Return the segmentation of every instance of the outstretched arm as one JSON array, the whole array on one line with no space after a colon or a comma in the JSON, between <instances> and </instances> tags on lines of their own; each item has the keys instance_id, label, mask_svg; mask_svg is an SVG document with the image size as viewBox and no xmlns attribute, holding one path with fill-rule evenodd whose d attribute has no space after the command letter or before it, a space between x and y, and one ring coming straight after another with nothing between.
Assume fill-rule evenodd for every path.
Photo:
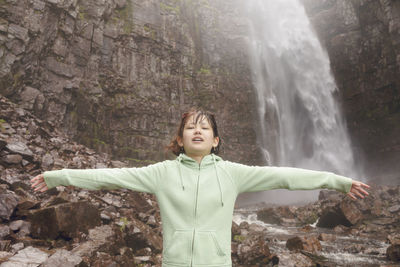
<instances>
[{"instance_id":1,"label":"outstretched arm","mask_svg":"<svg viewBox=\"0 0 400 267\"><path fill-rule=\"evenodd\" d=\"M353 180L352 183L351 187L350 192L347 193L348 196L355 200L356 200L358 196L360 198L362 199L369 194L365 189L371 188L370 187L370 186L366 184L359 181Z\"/></svg>"},{"instance_id":2,"label":"outstretched arm","mask_svg":"<svg viewBox=\"0 0 400 267\"><path fill-rule=\"evenodd\" d=\"M145 167L135 168L116 168L94 169L66 169L46 172L38 175L31 180L32 184L32 188L36 191L44 192L45 191L59 185L68 186L72 185L81 188L93 190L104 189L117 189L124 188L136 191L151 193L155 193L157 189L158 180L165 167L163 163L159 162Z\"/></svg>"}]
</instances>

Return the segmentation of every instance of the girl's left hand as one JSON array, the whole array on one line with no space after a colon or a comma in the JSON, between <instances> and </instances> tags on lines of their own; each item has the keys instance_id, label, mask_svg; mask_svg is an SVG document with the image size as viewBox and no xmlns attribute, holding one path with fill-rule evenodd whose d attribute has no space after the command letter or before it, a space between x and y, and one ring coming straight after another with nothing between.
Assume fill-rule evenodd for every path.
<instances>
[{"instance_id":1,"label":"girl's left hand","mask_svg":"<svg viewBox=\"0 0 400 267\"><path fill-rule=\"evenodd\" d=\"M49 189L48 188L44 180L44 178L43 174L40 174L35 177L31 179L32 186L31 184L31 187L36 191L44 192Z\"/></svg>"},{"instance_id":2,"label":"girl's left hand","mask_svg":"<svg viewBox=\"0 0 400 267\"><path fill-rule=\"evenodd\" d=\"M366 184L359 181L353 180L352 183L352 185L349 193L347 193L348 196L355 200L357 199L357 197L361 198L361 199L370 194L363 188L367 189L371 187L370 186Z\"/></svg>"}]
</instances>

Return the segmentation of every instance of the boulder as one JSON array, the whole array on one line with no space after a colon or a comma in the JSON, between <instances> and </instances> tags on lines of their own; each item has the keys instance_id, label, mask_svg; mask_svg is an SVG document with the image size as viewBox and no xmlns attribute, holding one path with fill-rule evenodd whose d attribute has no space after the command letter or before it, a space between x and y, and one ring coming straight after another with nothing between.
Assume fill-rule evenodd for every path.
<instances>
[{"instance_id":1,"label":"boulder","mask_svg":"<svg viewBox=\"0 0 400 267\"><path fill-rule=\"evenodd\" d=\"M1 161L8 164L19 164L22 160L23 159L21 155L17 154L9 154L11 155L6 155L1 158Z\"/></svg>"},{"instance_id":2,"label":"boulder","mask_svg":"<svg viewBox=\"0 0 400 267\"><path fill-rule=\"evenodd\" d=\"M269 224L275 224L279 225L286 224L292 224L296 222L294 219L295 219L295 209L294 207L286 206L281 206L277 207L267 208L257 212L257 219Z\"/></svg>"},{"instance_id":3,"label":"boulder","mask_svg":"<svg viewBox=\"0 0 400 267\"><path fill-rule=\"evenodd\" d=\"M3 251L8 251L10 248L11 240L0 240L0 252ZM2 258L1 256L0 254L0 258Z\"/></svg>"},{"instance_id":4,"label":"boulder","mask_svg":"<svg viewBox=\"0 0 400 267\"><path fill-rule=\"evenodd\" d=\"M17 141L13 142L6 145L6 147L9 151L13 153L23 155L21 156L33 157L33 153L24 143Z\"/></svg>"},{"instance_id":5,"label":"boulder","mask_svg":"<svg viewBox=\"0 0 400 267\"><path fill-rule=\"evenodd\" d=\"M338 225L341 225L350 226L351 224L346 218L338 207L329 207L322 210L321 215L318 221L317 225L318 227L329 228L333 228Z\"/></svg>"},{"instance_id":6,"label":"boulder","mask_svg":"<svg viewBox=\"0 0 400 267\"><path fill-rule=\"evenodd\" d=\"M41 266L42 267L52 267L56 266L71 267L77 266L82 262L82 258L81 257L70 252L64 249L59 249L61 250L58 250L45 261Z\"/></svg>"},{"instance_id":7,"label":"boulder","mask_svg":"<svg viewBox=\"0 0 400 267\"><path fill-rule=\"evenodd\" d=\"M318 237L318 240L322 241L331 242L336 240L336 236L332 234L321 233Z\"/></svg>"},{"instance_id":8,"label":"boulder","mask_svg":"<svg viewBox=\"0 0 400 267\"><path fill-rule=\"evenodd\" d=\"M32 247L28 247L26 248L21 250L15 255L11 257L5 262L3 262L0 266L1 267L34 267L38 266L47 260L48 256L48 254L37 248Z\"/></svg>"},{"instance_id":9,"label":"boulder","mask_svg":"<svg viewBox=\"0 0 400 267\"><path fill-rule=\"evenodd\" d=\"M286 245L287 248L291 251L299 251L304 250L310 252L314 252L322 250L322 247L318 239L314 236L305 236L301 237L297 236L287 240Z\"/></svg>"},{"instance_id":10,"label":"boulder","mask_svg":"<svg viewBox=\"0 0 400 267\"><path fill-rule=\"evenodd\" d=\"M400 244L395 244L397 245L391 245L387 248L386 255L389 260L394 261L399 261L400 263Z\"/></svg>"},{"instance_id":11,"label":"boulder","mask_svg":"<svg viewBox=\"0 0 400 267\"><path fill-rule=\"evenodd\" d=\"M10 234L10 227L6 225L0 225L0 239L2 239Z\"/></svg>"},{"instance_id":12,"label":"boulder","mask_svg":"<svg viewBox=\"0 0 400 267\"><path fill-rule=\"evenodd\" d=\"M0 188L0 220L9 220L16 207L18 203L18 196L14 193L12 191L6 190L1 190Z\"/></svg>"},{"instance_id":13,"label":"boulder","mask_svg":"<svg viewBox=\"0 0 400 267\"><path fill-rule=\"evenodd\" d=\"M107 225L103 225L89 230L88 241L81 243L71 251L75 255L82 257L90 257L94 253L98 251L109 251L116 248L115 239L116 233L111 226Z\"/></svg>"},{"instance_id":14,"label":"boulder","mask_svg":"<svg viewBox=\"0 0 400 267\"><path fill-rule=\"evenodd\" d=\"M44 208L30 212L29 219L31 226L32 236L35 237L44 239L49 238L54 239L59 236L70 238L76 237L80 231L87 233L88 230L101 224L100 214L97 208L87 201L79 201L81 202L57 204L57 205Z\"/></svg>"},{"instance_id":15,"label":"boulder","mask_svg":"<svg viewBox=\"0 0 400 267\"><path fill-rule=\"evenodd\" d=\"M149 226L136 219L130 219L126 224L121 226L126 234L125 239L127 246L137 250L148 247L152 248L156 253L162 252L162 239L159 235L155 235L153 229Z\"/></svg>"},{"instance_id":16,"label":"boulder","mask_svg":"<svg viewBox=\"0 0 400 267\"><path fill-rule=\"evenodd\" d=\"M340 205L340 209L346 219L353 225L354 225L362 220L363 216L361 212L357 206L353 201L349 200L343 200Z\"/></svg>"},{"instance_id":17,"label":"boulder","mask_svg":"<svg viewBox=\"0 0 400 267\"><path fill-rule=\"evenodd\" d=\"M246 265L246 266L254 264L259 264L264 265L272 261L275 263L279 263L279 258L271 253L270 252L267 240L261 235L252 235L247 237L238 245L237 250L237 255L240 263Z\"/></svg>"}]
</instances>

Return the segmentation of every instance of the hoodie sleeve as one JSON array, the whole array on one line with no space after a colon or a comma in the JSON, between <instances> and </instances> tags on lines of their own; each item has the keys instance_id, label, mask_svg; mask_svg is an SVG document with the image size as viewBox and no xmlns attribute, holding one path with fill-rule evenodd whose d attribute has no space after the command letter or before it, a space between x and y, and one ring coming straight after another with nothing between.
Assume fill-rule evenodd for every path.
<instances>
[{"instance_id":1,"label":"hoodie sleeve","mask_svg":"<svg viewBox=\"0 0 400 267\"><path fill-rule=\"evenodd\" d=\"M70 185L86 189L96 190L99 189L119 189L124 188L136 191L151 193L155 193L157 189L157 182L161 176L162 162L139 168L120 168L98 169L65 169L54 171L48 171L44 173L44 179L49 189L59 185L68 186Z\"/></svg>"},{"instance_id":2,"label":"hoodie sleeve","mask_svg":"<svg viewBox=\"0 0 400 267\"><path fill-rule=\"evenodd\" d=\"M263 167L255 166L249 166L236 163L228 162L230 173L238 188L238 193L262 191L276 189L302 190L323 189L333 189L345 193L349 192L352 184L352 179L342 176L327 172L316 171L297 168L285 167L271 167L267 166Z\"/></svg>"}]
</instances>

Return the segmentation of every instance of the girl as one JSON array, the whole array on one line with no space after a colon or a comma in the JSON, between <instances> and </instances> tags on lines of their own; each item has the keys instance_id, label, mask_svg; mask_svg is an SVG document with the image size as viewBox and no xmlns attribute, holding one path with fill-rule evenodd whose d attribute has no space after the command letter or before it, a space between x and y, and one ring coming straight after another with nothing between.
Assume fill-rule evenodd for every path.
<instances>
[{"instance_id":1,"label":"girl","mask_svg":"<svg viewBox=\"0 0 400 267\"><path fill-rule=\"evenodd\" d=\"M32 187L37 191L45 191L50 188L60 185L66 186L71 185L88 189L98 189L105 188L110 189L125 188L155 194L159 204L163 228L163 267L182 266L232 266L231 259L231 230L232 218L235 201L239 193L283 188L291 190L297 190L327 188L336 190L346 193L354 199L368 195L364 188L370 188L366 184L341 176L332 173L282 167L262 167L248 166L223 160L218 154L221 143L214 114L196 109L183 114L181 122L176 136L168 147L178 157L174 160L168 160L140 168L103 169L87 170L74 170L66 169L55 171L49 171L32 178Z\"/></svg>"}]
</instances>

